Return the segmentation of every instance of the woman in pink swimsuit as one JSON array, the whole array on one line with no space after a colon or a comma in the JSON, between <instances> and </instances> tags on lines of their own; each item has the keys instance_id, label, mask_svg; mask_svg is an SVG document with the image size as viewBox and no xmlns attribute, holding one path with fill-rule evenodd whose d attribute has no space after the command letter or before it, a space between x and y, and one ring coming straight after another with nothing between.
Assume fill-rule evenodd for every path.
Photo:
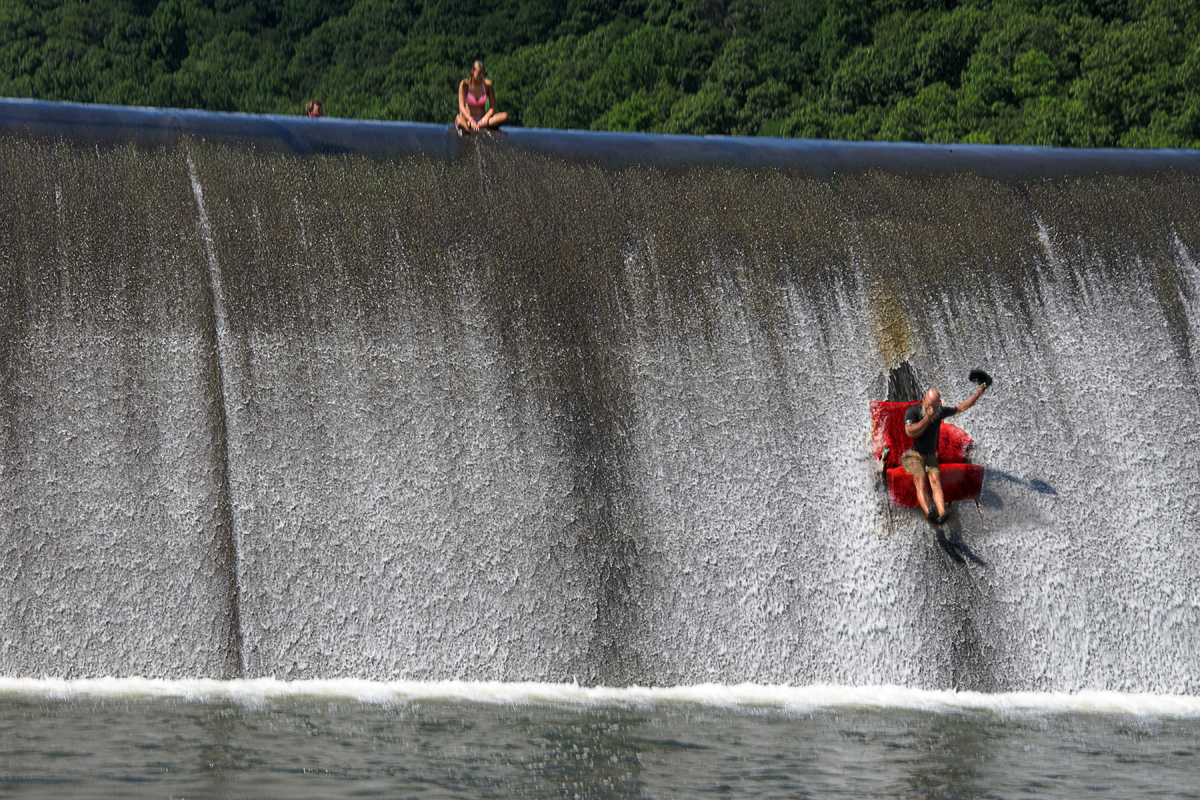
<instances>
[{"instance_id":1,"label":"woman in pink swimsuit","mask_svg":"<svg viewBox=\"0 0 1200 800\"><path fill-rule=\"evenodd\" d=\"M477 131L484 128L497 128L509 120L506 112L495 112L496 103L492 82L486 79L482 61L475 61L471 68L469 78L460 81L458 97L459 112L454 122L460 130L468 132Z\"/></svg>"}]
</instances>

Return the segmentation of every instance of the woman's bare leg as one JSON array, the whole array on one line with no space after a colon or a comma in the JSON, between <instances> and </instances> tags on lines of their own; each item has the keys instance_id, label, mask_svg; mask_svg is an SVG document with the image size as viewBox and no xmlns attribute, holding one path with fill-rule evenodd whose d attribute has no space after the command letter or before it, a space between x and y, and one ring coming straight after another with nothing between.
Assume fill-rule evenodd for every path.
<instances>
[{"instance_id":1,"label":"woman's bare leg","mask_svg":"<svg viewBox=\"0 0 1200 800\"><path fill-rule=\"evenodd\" d=\"M505 111L489 115L479 123L493 129L497 128L506 123L508 119L508 115Z\"/></svg>"}]
</instances>

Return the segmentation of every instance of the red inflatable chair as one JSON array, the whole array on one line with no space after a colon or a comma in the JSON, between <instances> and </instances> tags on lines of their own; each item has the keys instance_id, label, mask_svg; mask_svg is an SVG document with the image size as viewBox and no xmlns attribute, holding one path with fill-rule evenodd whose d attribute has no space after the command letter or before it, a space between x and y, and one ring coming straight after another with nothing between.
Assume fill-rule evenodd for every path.
<instances>
[{"instance_id":1,"label":"red inflatable chair","mask_svg":"<svg viewBox=\"0 0 1200 800\"><path fill-rule=\"evenodd\" d=\"M910 508L918 505L914 481L901 465L902 454L913 447L913 440L904 433L904 414L908 408L919 403L909 402L873 401L870 405L873 431L872 440L873 454L886 481L888 497L892 505L902 508ZM938 454L944 496L947 504L967 499L978 500L982 490L984 467L967 463L968 454L973 442L963 429L948 422L943 422L940 430Z\"/></svg>"}]
</instances>

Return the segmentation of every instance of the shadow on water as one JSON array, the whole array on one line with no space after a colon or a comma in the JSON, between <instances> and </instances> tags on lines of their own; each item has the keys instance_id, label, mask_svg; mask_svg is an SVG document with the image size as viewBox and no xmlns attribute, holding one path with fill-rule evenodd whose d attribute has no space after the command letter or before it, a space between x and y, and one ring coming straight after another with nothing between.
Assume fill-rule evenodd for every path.
<instances>
[{"instance_id":1,"label":"shadow on water","mask_svg":"<svg viewBox=\"0 0 1200 800\"><path fill-rule=\"evenodd\" d=\"M1033 478L1028 480L1023 479L1003 471L989 468L987 471L987 478L998 478L1032 490L1041 494L1057 497L1057 493L1055 489L1046 482L1040 479ZM984 494L989 494L999 500L994 494L985 490Z\"/></svg>"},{"instance_id":2,"label":"shadow on water","mask_svg":"<svg viewBox=\"0 0 1200 800\"><path fill-rule=\"evenodd\" d=\"M987 563L974 553L961 537L961 530L956 528L950 532L949 537L944 530L938 530L935 537L936 542L947 555L957 563L965 565L968 560L978 566L987 567Z\"/></svg>"},{"instance_id":3,"label":"shadow on water","mask_svg":"<svg viewBox=\"0 0 1200 800\"><path fill-rule=\"evenodd\" d=\"M1039 479L1030 479L1028 482L1028 486L1035 491L1044 494L1055 496L1057 496L1056 491L1047 483Z\"/></svg>"},{"instance_id":4,"label":"shadow on water","mask_svg":"<svg viewBox=\"0 0 1200 800\"><path fill-rule=\"evenodd\" d=\"M989 509L1002 509L1004 506L1004 501L1000 496L985 487L981 492L979 500L980 505Z\"/></svg>"},{"instance_id":5,"label":"shadow on water","mask_svg":"<svg viewBox=\"0 0 1200 800\"><path fill-rule=\"evenodd\" d=\"M986 474L986 480L997 478L1044 495L1058 497L1056 490L1045 481L1035 478L1026 480L1003 471L988 468ZM993 510L1003 509L1004 501L999 495L985 486L980 493L979 502L982 507Z\"/></svg>"}]
</instances>

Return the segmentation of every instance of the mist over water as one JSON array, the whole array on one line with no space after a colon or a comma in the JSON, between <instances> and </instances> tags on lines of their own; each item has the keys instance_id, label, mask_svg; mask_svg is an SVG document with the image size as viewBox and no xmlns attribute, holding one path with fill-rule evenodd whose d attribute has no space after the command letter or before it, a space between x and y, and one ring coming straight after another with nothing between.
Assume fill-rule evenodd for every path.
<instances>
[{"instance_id":1,"label":"mist over water","mask_svg":"<svg viewBox=\"0 0 1200 800\"><path fill-rule=\"evenodd\" d=\"M1200 622L1196 327L1200 234L1195 177L1175 173L998 179L967 172L911 175L875 170L822 177L711 166L608 169L484 145L454 160L281 155L189 140L170 150L97 149L0 140L0 250L3 471L0 493L0 674L567 681L589 684L846 683L995 691L1104 689L1195 694ZM997 383L959 423L976 439L974 461L987 467L982 519L970 503L960 504L947 536L973 558L955 561L914 511L896 511L890 531L869 458L869 401L886 396L888 371L905 359L952 404L969 395L968 370L984 366Z\"/></svg>"}]
</instances>

